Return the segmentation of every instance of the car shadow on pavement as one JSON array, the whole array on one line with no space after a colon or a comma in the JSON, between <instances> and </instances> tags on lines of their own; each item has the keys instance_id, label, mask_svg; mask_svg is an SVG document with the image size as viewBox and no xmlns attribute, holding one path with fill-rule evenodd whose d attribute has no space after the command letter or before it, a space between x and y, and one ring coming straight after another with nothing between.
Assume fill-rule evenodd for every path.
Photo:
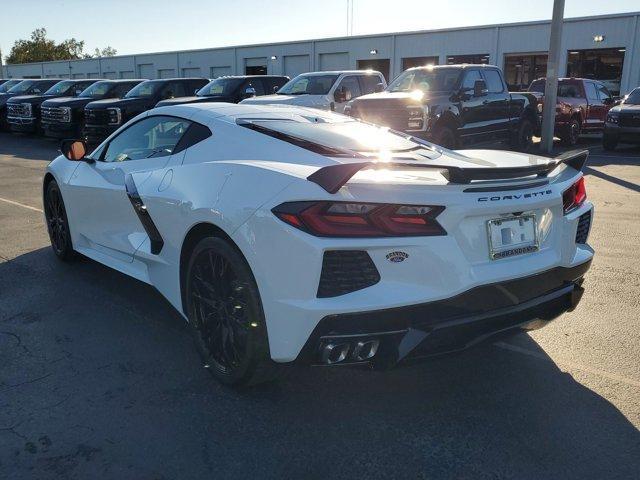
<instances>
[{"instance_id":1,"label":"car shadow on pavement","mask_svg":"<svg viewBox=\"0 0 640 480\"><path fill-rule=\"evenodd\" d=\"M344 478L494 478L543 479L632 478L640 471L640 433L614 405L545 358L544 351L526 334L513 339L519 347L536 353L537 357L487 345L464 353L386 372L344 368L297 369L279 383L238 391L216 384L202 367L183 320L153 288L86 259L68 265L58 261L47 247L0 264L0 478Z\"/></svg>"},{"instance_id":2,"label":"car shadow on pavement","mask_svg":"<svg viewBox=\"0 0 640 480\"><path fill-rule=\"evenodd\" d=\"M30 135L12 134L4 132L0 132L0 157L4 156L20 158L21 161L39 160L38 161L46 160L50 161L57 157L60 153L58 149L59 141Z\"/></svg>"}]
</instances>

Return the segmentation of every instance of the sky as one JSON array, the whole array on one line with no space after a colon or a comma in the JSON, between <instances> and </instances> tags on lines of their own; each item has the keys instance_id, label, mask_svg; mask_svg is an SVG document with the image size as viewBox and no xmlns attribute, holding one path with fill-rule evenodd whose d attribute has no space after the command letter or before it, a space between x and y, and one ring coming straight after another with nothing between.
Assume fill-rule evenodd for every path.
<instances>
[{"instance_id":1,"label":"sky","mask_svg":"<svg viewBox=\"0 0 640 480\"><path fill-rule=\"evenodd\" d=\"M46 27L49 37L59 42L70 37L85 41L85 51L92 52L97 47L112 46L122 55L148 52L181 50L341 36L347 35L347 0L325 0L309 2L301 0L99 0L0 0L0 49L5 57L16 39L27 38L35 28ZM549 19L551 15L553 0L522 1L518 0L457 0L453 2L425 0L353 0L353 35L516 22ZM639 11L639 0L565 0L565 17L573 17Z\"/></svg>"}]
</instances>

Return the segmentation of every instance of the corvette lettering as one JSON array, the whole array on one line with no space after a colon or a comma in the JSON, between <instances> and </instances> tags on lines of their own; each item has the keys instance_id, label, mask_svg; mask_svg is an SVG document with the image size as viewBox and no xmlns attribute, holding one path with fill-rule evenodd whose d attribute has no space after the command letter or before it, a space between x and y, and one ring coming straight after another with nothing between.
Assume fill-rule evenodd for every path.
<instances>
[{"instance_id":1,"label":"corvette lettering","mask_svg":"<svg viewBox=\"0 0 640 480\"><path fill-rule=\"evenodd\" d=\"M552 190L542 191L529 193L508 195L499 196L483 197L478 197L478 202L496 201L525 199L539 197L552 194Z\"/></svg>"}]
</instances>

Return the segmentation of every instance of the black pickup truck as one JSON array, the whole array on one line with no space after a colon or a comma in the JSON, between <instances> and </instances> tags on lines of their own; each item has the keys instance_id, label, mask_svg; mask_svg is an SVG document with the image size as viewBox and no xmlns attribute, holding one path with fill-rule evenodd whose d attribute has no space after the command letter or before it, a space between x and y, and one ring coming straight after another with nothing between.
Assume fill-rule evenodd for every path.
<instances>
[{"instance_id":1,"label":"black pickup truck","mask_svg":"<svg viewBox=\"0 0 640 480\"><path fill-rule=\"evenodd\" d=\"M235 76L221 77L213 80L196 92L195 96L170 99L160 101L156 107L190 103L213 102L220 102L237 103L244 99L252 97L272 94L290 80L287 76L264 75L256 75L254 76Z\"/></svg>"},{"instance_id":2,"label":"black pickup truck","mask_svg":"<svg viewBox=\"0 0 640 480\"><path fill-rule=\"evenodd\" d=\"M40 119L40 108L42 103L49 99L59 97L75 97L98 80L92 79L90 80L63 80L56 83L43 93L39 94L16 96L7 101L7 120L12 132L31 133L39 133L41 124Z\"/></svg>"},{"instance_id":3,"label":"black pickup truck","mask_svg":"<svg viewBox=\"0 0 640 480\"><path fill-rule=\"evenodd\" d=\"M87 104L97 100L114 98L118 99L123 97L133 88L145 80L125 79L127 80L108 80L98 81L90 86L76 97L63 97L50 99L43 102L41 106L41 123L45 136L55 138L80 138L85 123L84 114L84 109Z\"/></svg>"},{"instance_id":4,"label":"black pickup truck","mask_svg":"<svg viewBox=\"0 0 640 480\"><path fill-rule=\"evenodd\" d=\"M12 98L17 96L41 94L60 81L60 79L46 79L44 80L36 79L34 80L24 80L15 85L14 85L5 92L0 92L0 130L4 130L9 128L9 125L7 121L7 102Z\"/></svg>"},{"instance_id":5,"label":"black pickup truck","mask_svg":"<svg viewBox=\"0 0 640 480\"><path fill-rule=\"evenodd\" d=\"M509 93L500 69L494 66L465 64L421 67L408 69L399 76L382 92L361 96L350 102L345 108L345 114L374 123L379 124L423 138L450 149L480 144L507 141L515 149L524 151L530 148L538 120L536 99L532 95Z\"/></svg>"},{"instance_id":6,"label":"black pickup truck","mask_svg":"<svg viewBox=\"0 0 640 480\"><path fill-rule=\"evenodd\" d=\"M87 104L85 108L85 126L83 130L83 136L88 143L94 145L99 143L129 120L137 115L155 107L158 101L191 95L208 83L208 79L200 78L174 78L170 79L147 80L141 83L128 92L122 99L108 99L95 101Z\"/></svg>"}]
</instances>

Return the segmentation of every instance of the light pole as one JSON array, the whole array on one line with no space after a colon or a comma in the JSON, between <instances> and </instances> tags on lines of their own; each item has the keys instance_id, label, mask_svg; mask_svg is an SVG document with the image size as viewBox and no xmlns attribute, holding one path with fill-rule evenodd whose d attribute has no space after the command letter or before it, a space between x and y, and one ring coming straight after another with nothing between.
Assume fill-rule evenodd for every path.
<instances>
[{"instance_id":1,"label":"light pole","mask_svg":"<svg viewBox=\"0 0 640 480\"><path fill-rule=\"evenodd\" d=\"M564 6L564 0L554 0L549 47L546 79L543 109L543 117L541 133L541 150L546 153L551 153L553 146L554 129L556 108L558 82L559 64L561 49Z\"/></svg>"}]
</instances>

